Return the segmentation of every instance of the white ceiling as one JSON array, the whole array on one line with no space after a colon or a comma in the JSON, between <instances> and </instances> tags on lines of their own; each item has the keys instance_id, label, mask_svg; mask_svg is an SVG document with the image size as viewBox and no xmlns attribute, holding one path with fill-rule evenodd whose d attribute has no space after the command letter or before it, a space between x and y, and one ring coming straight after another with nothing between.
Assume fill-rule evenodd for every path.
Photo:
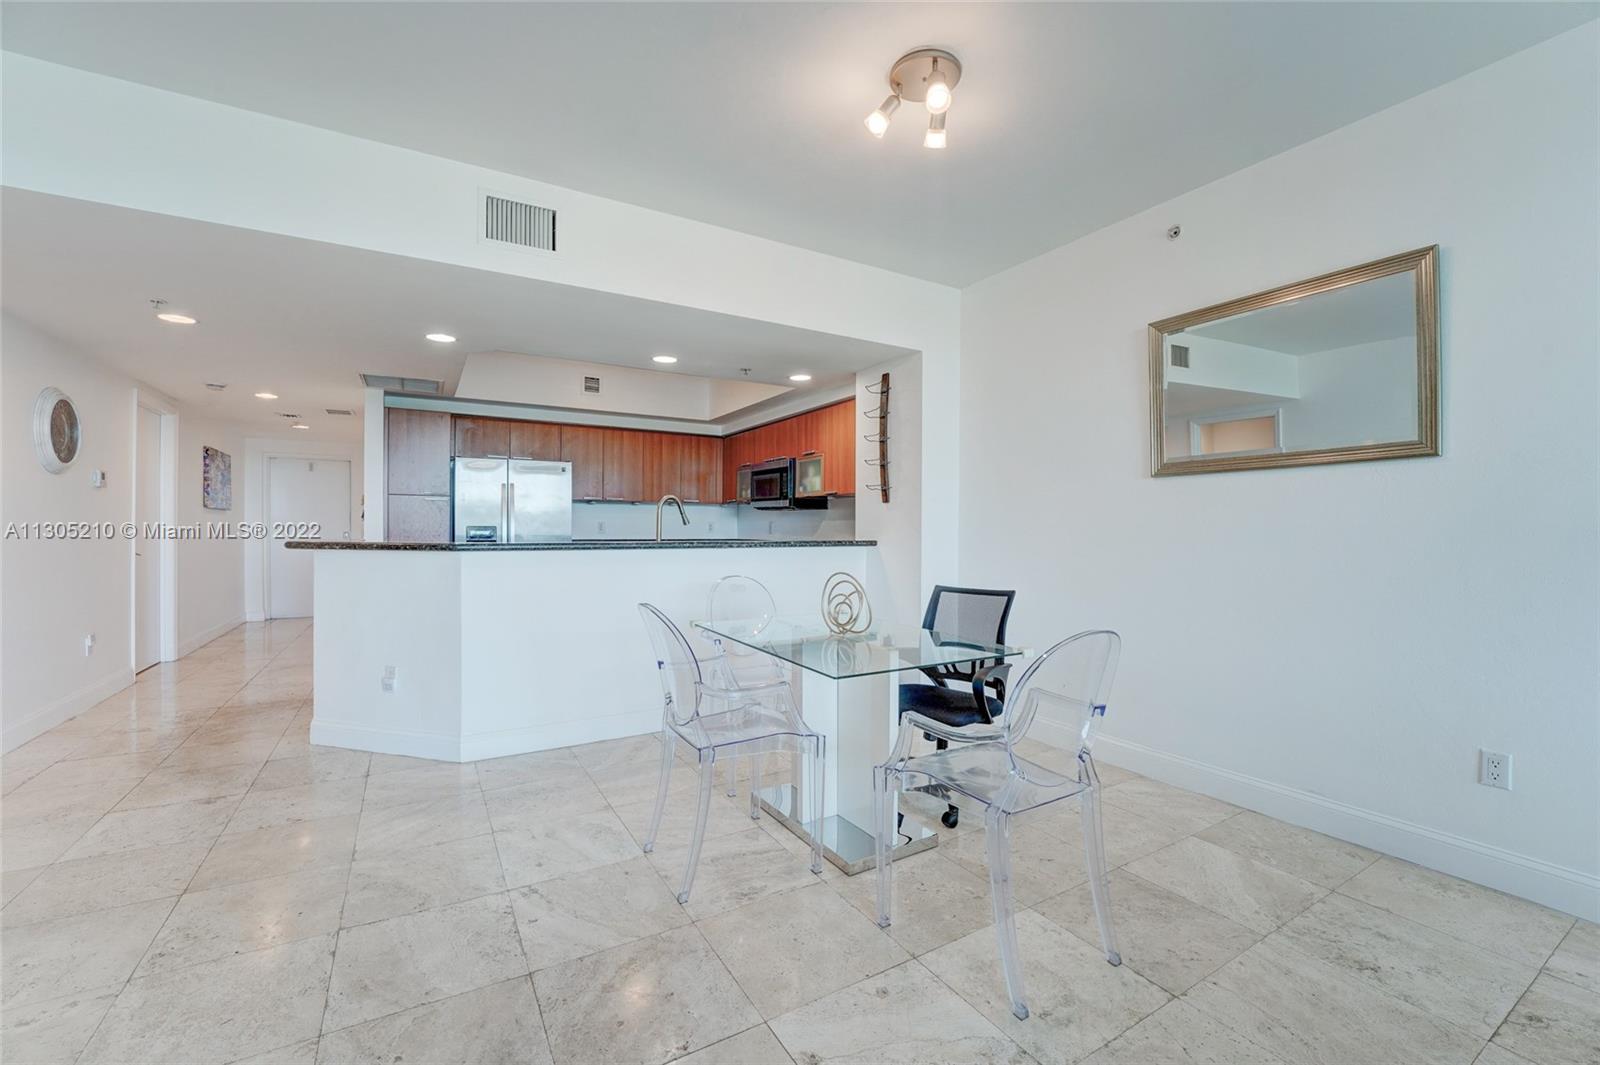
<instances>
[{"instance_id":1,"label":"white ceiling","mask_svg":"<svg viewBox=\"0 0 1600 1065\"><path fill-rule=\"evenodd\" d=\"M952 284L965 284L1360 118L1596 17L1595 4L1527 3L830 4L8 3L2 6L5 49L578 189ZM943 154L921 149L916 107L906 106L882 143L865 134L860 119L884 96L887 67L903 52L926 44L952 49L965 63Z\"/></svg>"},{"instance_id":2,"label":"white ceiling","mask_svg":"<svg viewBox=\"0 0 1600 1065\"><path fill-rule=\"evenodd\" d=\"M453 389L468 351L509 351L712 377L744 378L802 390L831 390L853 380L854 371L910 354L899 348L657 302L7 188L0 202L0 259L5 262L4 309L211 415L259 431L287 426L274 412L300 413L318 435L356 436L362 400L361 371L436 379ZM157 322L148 299L163 298L200 319L194 327ZM442 347L423 338L434 330L456 335L458 343ZM680 361L668 370L650 362L653 353L676 353ZM793 387L787 377L800 369L814 374L811 383ZM356 419L324 415L329 407L355 409ZM279 401L257 401L255 391L277 392ZM207 381L229 386L222 394L205 389Z\"/></svg>"},{"instance_id":3,"label":"white ceiling","mask_svg":"<svg viewBox=\"0 0 1600 1065\"><path fill-rule=\"evenodd\" d=\"M1319 353L1382 340L1416 336L1415 278L1411 272L1387 276L1190 328L1189 333L1296 356Z\"/></svg>"}]
</instances>

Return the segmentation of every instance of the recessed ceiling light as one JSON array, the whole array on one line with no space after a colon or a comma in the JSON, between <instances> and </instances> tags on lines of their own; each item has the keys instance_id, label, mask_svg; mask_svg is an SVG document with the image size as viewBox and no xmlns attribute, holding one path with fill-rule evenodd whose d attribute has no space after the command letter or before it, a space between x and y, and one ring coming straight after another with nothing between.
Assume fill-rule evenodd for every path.
<instances>
[{"instance_id":1,"label":"recessed ceiling light","mask_svg":"<svg viewBox=\"0 0 1600 1065\"><path fill-rule=\"evenodd\" d=\"M677 357L669 354L659 354L652 356L652 360L657 363L664 364L672 364L678 361Z\"/></svg>"},{"instance_id":2,"label":"recessed ceiling light","mask_svg":"<svg viewBox=\"0 0 1600 1065\"><path fill-rule=\"evenodd\" d=\"M444 333L430 333L426 335L426 339L436 343L446 344L455 342L457 338L452 335Z\"/></svg>"},{"instance_id":3,"label":"recessed ceiling light","mask_svg":"<svg viewBox=\"0 0 1600 1065\"><path fill-rule=\"evenodd\" d=\"M292 425L293 430L294 429L304 430L309 429L309 425L305 423L296 423Z\"/></svg>"},{"instance_id":4,"label":"recessed ceiling light","mask_svg":"<svg viewBox=\"0 0 1600 1065\"><path fill-rule=\"evenodd\" d=\"M269 392L258 392L254 394L255 398L266 400L274 400L280 397L277 394Z\"/></svg>"},{"instance_id":5,"label":"recessed ceiling light","mask_svg":"<svg viewBox=\"0 0 1600 1065\"><path fill-rule=\"evenodd\" d=\"M191 316L170 312L163 312L156 315L159 320L172 324L191 325L197 323L197 319Z\"/></svg>"},{"instance_id":6,"label":"recessed ceiling light","mask_svg":"<svg viewBox=\"0 0 1600 1065\"><path fill-rule=\"evenodd\" d=\"M812 379L810 374L802 373L789 375L789 380L793 382L807 382Z\"/></svg>"}]
</instances>

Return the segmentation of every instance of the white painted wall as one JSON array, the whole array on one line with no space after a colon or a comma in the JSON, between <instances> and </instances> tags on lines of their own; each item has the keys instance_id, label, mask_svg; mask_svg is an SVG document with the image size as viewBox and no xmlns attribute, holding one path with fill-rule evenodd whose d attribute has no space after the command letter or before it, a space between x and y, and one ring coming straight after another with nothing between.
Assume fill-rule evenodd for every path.
<instances>
[{"instance_id":1,"label":"white painted wall","mask_svg":"<svg viewBox=\"0 0 1600 1065\"><path fill-rule=\"evenodd\" d=\"M922 586L956 577L958 430L949 418L960 402L960 293L955 289L736 232L522 178L16 55L8 55L1 74L4 98L30 101L25 121L6 122L6 183L15 187L614 292L888 344L921 353L921 404L951 424L928 438L914 463L949 480L937 496L917 499L922 521L891 530L912 542L885 544L885 553L920 560ZM560 210L563 247L559 255L532 254L476 241L475 220L479 188L528 199ZM160 139L144 135L149 128L167 131Z\"/></svg>"},{"instance_id":2,"label":"white painted wall","mask_svg":"<svg viewBox=\"0 0 1600 1065\"><path fill-rule=\"evenodd\" d=\"M1600 31L1593 23L974 285L963 293L961 579L1019 588L1011 635L1038 644L1095 625L1121 630L1126 646L1107 724L1107 759L1593 918L1600 917L1600 545L1597 448L1600 122L1595 91ZM1437 241L1441 245L1443 458L1155 479L1148 476L1146 322ZM1474 783L1479 746L1514 754L1516 790L1496 791Z\"/></svg>"},{"instance_id":3,"label":"white painted wall","mask_svg":"<svg viewBox=\"0 0 1600 1065\"><path fill-rule=\"evenodd\" d=\"M878 618L887 624L912 625L919 621L932 584L959 584L955 570L918 554L919 525L931 520L951 527L958 523L958 468L952 455L951 465L932 468L926 460L930 450L942 451L941 443L954 435L956 406L929 405L924 389L924 361L915 356L868 369L857 375L856 404L858 423L855 523L858 538L877 540L882 547L868 562L883 569L870 573L869 587L879 588L872 601ZM892 375L888 425L891 497L887 505L868 485L881 483L879 467L866 465L864 459L877 457L877 445L862 438L877 431L876 420L865 417L879 405L879 397L866 389L878 385L884 370ZM924 418L932 416L938 430L923 433ZM923 493L923 477L928 479L929 492Z\"/></svg>"},{"instance_id":4,"label":"white painted wall","mask_svg":"<svg viewBox=\"0 0 1600 1065\"><path fill-rule=\"evenodd\" d=\"M788 387L745 381L728 381L693 375L498 351L468 354L454 394L457 398L622 413L641 416L702 421L718 418L735 409L793 391ZM601 391L597 394L584 392L583 383L587 375L601 378Z\"/></svg>"},{"instance_id":5,"label":"white painted wall","mask_svg":"<svg viewBox=\"0 0 1600 1065\"><path fill-rule=\"evenodd\" d=\"M176 432L168 462L174 491L172 519L177 524L240 520L239 502L250 485L237 428L213 421L145 387L7 313L0 325L0 470L0 525L38 521L122 524L133 520L134 420L139 396L175 417ZM0 557L0 744L8 750L88 707L132 682L133 545L119 531L112 539L40 540L6 539ZM175 654L184 654L243 620L243 542L186 538L171 543L170 556ZM79 458L62 474L49 474L38 464L32 444L32 409L39 390L52 385L65 391L79 409L84 438ZM201 506L201 446L217 446L233 455L235 511L207 511ZM99 468L108 474L104 488L92 488L89 474ZM93 655L83 655L83 637L91 633L97 638Z\"/></svg>"}]
</instances>

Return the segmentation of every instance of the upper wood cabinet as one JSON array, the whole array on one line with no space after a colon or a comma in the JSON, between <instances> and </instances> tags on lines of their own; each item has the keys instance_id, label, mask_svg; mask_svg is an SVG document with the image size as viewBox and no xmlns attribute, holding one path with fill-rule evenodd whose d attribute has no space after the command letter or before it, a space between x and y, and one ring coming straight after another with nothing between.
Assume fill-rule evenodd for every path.
<instances>
[{"instance_id":1,"label":"upper wood cabinet","mask_svg":"<svg viewBox=\"0 0 1600 1065\"><path fill-rule=\"evenodd\" d=\"M684 486L690 500L710 504L719 504L732 497L724 495L722 472L722 442L719 438L708 436L690 436L684 438L686 461L684 473Z\"/></svg>"},{"instance_id":2,"label":"upper wood cabinet","mask_svg":"<svg viewBox=\"0 0 1600 1065\"><path fill-rule=\"evenodd\" d=\"M572 464L572 490L574 500L598 500L603 497L604 439L607 430L595 427L566 425L562 427L560 436L561 444L560 459Z\"/></svg>"},{"instance_id":3,"label":"upper wood cabinet","mask_svg":"<svg viewBox=\"0 0 1600 1065\"><path fill-rule=\"evenodd\" d=\"M509 421L508 426L508 456L513 459L546 460L556 461L562 459L562 427L556 424L522 421Z\"/></svg>"},{"instance_id":4,"label":"upper wood cabinet","mask_svg":"<svg viewBox=\"0 0 1600 1065\"><path fill-rule=\"evenodd\" d=\"M451 415L443 412L391 408L386 411L386 478L388 494L447 496L450 491L451 469Z\"/></svg>"},{"instance_id":5,"label":"upper wood cabinet","mask_svg":"<svg viewBox=\"0 0 1600 1065\"><path fill-rule=\"evenodd\" d=\"M858 436L855 400L851 399L724 438L720 453L721 470L719 480L724 500L737 499L737 474L741 466L758 464L776 458L798 458L811 454L823 455L824 492L837 495L854 495L856 491L856 443Z\"/></svg>"},{"instance_id":6,"label":"upper wood cabinet","mask_svg":"<svg viewBox=\"0 0 1600 1065\"><path fill-rule=\"evenodd\" d=\"M454 419L454 455L464 457L509 457L511 423L507 420L475 416L456 415Z\"/></svg>"},{"instance_id":7,"label":"upper wood cabinet","mask_svg":"<svg viewBox=\"0 0 1600 1065\"><path fill-rule=\"evenodd\" d=\"M639 501L645 499L647 474L646 453L646 437L653 435L640 430L603 429L602 498L608 501Z\"/></svg>"}]
</instances>

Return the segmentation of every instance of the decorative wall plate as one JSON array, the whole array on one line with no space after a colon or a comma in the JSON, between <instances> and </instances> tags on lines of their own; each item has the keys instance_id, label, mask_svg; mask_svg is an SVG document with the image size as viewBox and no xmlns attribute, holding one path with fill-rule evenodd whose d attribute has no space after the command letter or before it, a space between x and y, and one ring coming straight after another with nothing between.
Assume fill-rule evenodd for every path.
<instances>
[{"instance_id":1,"label":"decorative wall plate","mask_svg":"<svg viewBox=\"0 0 1600 1065\"><path fill-rule=\"evenodd\" d=\"M33 423L35 448L41 465L49 472L60 473L66 470L78 455L81 444L81 427L77 411L71 400L59 388L47 387L41 391L35 404Z\"/></svg>"}]
</instances>

